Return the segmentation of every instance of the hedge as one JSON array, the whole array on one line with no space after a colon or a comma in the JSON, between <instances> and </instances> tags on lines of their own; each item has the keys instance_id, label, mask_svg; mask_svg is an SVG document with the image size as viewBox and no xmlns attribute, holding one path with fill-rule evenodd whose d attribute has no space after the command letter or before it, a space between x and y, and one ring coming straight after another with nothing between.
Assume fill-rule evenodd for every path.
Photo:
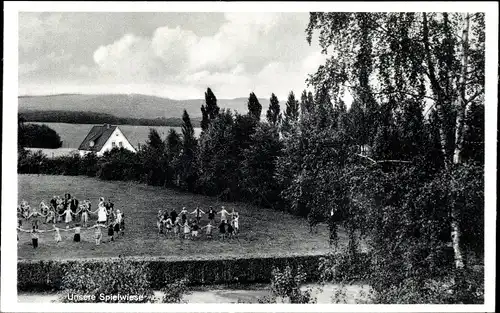
<instances>
[{"instance_id":1,"label":"hedge","mask_svg":"<svg viewBox=\"0 0 500 313\"><path fill-rule=\"evenodd\" d=\"M148 259L130 259L129 262L138 266L145 264L149 272L148 275L152 288L157 290L165 287L167 283L172 282L177 279L188 278L190 285L228 284L233 283L270 283L272 269L276 267L283 268L287 265L294 267L301 265L309 281L319 280L318 269L321 255L306 255L308 256L280 257L238 258L228 259L169 261L156 258ZM82 266L91 269L102 266L103 262L116 262L118 259L95 259L83 260L69 260L65 261L53 260L48 261L40 260L18 260L18 291L38 291L61 290L62 279L66 272L75 267Z\"/></svg>"}]
</instances>

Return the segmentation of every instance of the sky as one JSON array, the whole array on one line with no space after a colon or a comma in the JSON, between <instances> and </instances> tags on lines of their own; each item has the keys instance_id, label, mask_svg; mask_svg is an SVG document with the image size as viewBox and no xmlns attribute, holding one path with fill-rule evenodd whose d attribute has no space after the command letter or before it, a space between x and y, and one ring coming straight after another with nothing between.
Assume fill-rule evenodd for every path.
<instances>
[{"instance_id":1,"label":"sky","mask_svg":"<svg viewBox=\"0 0 500 313\"><path fill-rule=\"evenodd\" d=\"M132 13L78 12L42 13L20 12L19 17L19 70L18 75L19 95L32 95L70 93L94 94L129 93L152 95L177 99L203 98L205 89L209 86L218 98L247 97L250 92L255 92L258 97L267 98L274 92L281 100L292 90L299 95L306 86L305 81L308 75L314 73L325 60L317 43L308 44L305 35L309 14L305 12L297 13L231 13L227 12L207 13Z\"/></svg>"}]
</instances>

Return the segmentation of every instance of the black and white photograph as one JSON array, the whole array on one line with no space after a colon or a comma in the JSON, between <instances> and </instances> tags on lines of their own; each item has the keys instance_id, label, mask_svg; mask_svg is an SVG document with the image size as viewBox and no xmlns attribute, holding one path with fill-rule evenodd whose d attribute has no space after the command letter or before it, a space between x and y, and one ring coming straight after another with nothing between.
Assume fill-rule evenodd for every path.
<instances>
[{"instance_id":1,"label":"black and white photograph","mask_svg":"<svg viewBox=\"0 0 500 313\"><path fill-rule=\"evenodd\" d=\"M220 2L155 2L55 3L5 2L4 58L2 146L1 295L2 311L81 311L91 307L100 311L177 310L184 312L242 310L296 311L299 303L303 311L448 311L491 312L495 307L497 90L498 84L498 2L404 3L357 3L255 2L242 3Z\"/></svg>"}]
</instances>

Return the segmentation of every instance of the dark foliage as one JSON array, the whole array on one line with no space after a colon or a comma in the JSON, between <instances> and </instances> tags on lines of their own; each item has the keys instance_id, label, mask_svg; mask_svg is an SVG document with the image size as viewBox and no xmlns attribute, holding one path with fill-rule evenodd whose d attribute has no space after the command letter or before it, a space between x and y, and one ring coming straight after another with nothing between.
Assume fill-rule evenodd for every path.
<instances>
[{"instance_id":1,"label":"dark foliage","mask_svg":"<svg viewBox=\"0 0 500 313\"><path fill-rule=\"evenodd\" d=\"M216 97L210 88L207 88L207 90L205 93L205 105L201 106L202 117L201 126L202 130L205 131L208 127L211 121L215 119L219 113L220 109L217 104L217 99Z\"/></svg>"},{"instance_id":2,"label":"dark foliage","mask_svg":"<svg viewBox=\"0 0 500 313\"><path fill-rule=\"evenodd\" d=\"M75 124L102 124L125 125L159 126L163 126L180 127L182 124L182 119L179 117L159 117L154 119L142 118L134 118L118 117L110 114L84 111L24 111L18 115L23 115L26 122L66 123ZM200 118L195 118L192 122L196 128L200 125Z\"/></svg>"},{"instance_id":3,"label":"dark foliage","mask_svg":"<svg viewBox=\"0 0 500 313\"><path fill-rule=\"evenodd\" d=\"M19 143L22 147L43 148L47 148L52 149L59 148L63 145L59 135L52 129L46 125L29 124L23 123L18 123L18 137Z\"/></svg>"},{"instance_id":4,"label":"dark foliage","mask_svg":"<svg viewBox=\"0 0 500 313\"><path fill-rule=\"evenodd\" d=\"M257 120L257 121L260 120L261 113L262 109L262 106L258 100L257 96L253 92L249 94L248 103L248 115Z\"/></svg>"},{"instance_id":5,"label":"dark foliage","mask_svg":"<svg viewBox=\"0 0 500 313\"><path fill-rule=\"evenodd\" d=\"M266 118L268 123L272 125L277 126L281 120L280 107L278 98L276 97L274 93L271 95L269 107L266 114Z\"/></svg>"}]
</instances>

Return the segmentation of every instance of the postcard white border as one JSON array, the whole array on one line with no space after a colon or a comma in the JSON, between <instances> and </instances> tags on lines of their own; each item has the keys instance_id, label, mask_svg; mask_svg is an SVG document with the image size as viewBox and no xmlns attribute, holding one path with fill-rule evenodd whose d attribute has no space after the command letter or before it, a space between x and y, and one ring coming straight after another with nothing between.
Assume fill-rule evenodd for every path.
<instances>
[{"instance_id":1,"label":"postcard white border","mask_svg":"<svg viewBox=\"0 0 500 313\"><path fill-rule=\"evenodd\" d=\"M2 178L1 291L1 311L20 312L84 312L88 311L139 312L160 312L164 311L191 312L219 312L223 311L240 312L327 312L331 311L360 312L491 312L495 311L496 243L496 170L498 53L498 3L494 2L267 2L125 2L11 2L4 2L4 68L2 142ZM16 271L17 259L15 220L14 210L17 200L17 146L18 46L18 12L31 12L49 11L54 12L221 12L229 11L240 12L292 12L331 11L386 12L390 11L441 12L486 12L486 104L485 217L485 305L334 305L322 304L308 305L208 304L113 304L41 304L17 303Z\"/></svg>"}]
</instances>

